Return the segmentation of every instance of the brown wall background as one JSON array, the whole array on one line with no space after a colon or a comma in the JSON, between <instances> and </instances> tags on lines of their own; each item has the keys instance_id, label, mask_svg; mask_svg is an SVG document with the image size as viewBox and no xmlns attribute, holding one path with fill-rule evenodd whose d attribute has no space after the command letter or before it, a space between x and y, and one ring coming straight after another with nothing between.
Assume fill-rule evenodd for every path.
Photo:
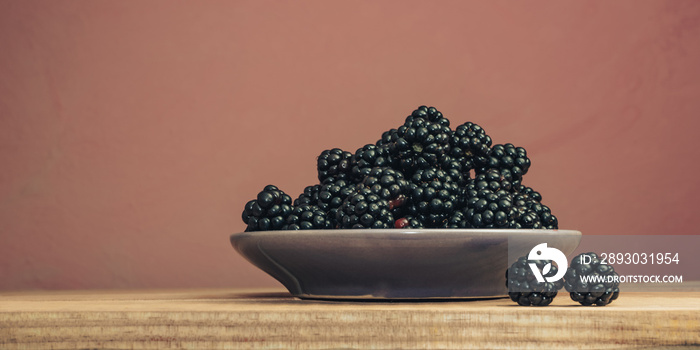
<instances>
[{"instance_id":1,"label":"brown wall background","mask_svg":"<svg viewBox=\"0 0 700 350\"><path fill-rule=\"evenodd\" d=\"M338 147L352 151L379 138L382 132L398 125L419 104L435 105L456 125L472 120L485 128L497 144L509 142L525 147L534 163L524 182L540 191L560 221L560 227L580 230L586 234L698 234L700 95L700 2L692 1L551 2L469 1L300 1L1 1L0 11L0 289L32 289L273 286L278 284L238 256L228 244L228 235L245 229L240 217L243 204L270 182L294 196L315 181L315 157L326 148Z\"/></svg>"}]
</instances>

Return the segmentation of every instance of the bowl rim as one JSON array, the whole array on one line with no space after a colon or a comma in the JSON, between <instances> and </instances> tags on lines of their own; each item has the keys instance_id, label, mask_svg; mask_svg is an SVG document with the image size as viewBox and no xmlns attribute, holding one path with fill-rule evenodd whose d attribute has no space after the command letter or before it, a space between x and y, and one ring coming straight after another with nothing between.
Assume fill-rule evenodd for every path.
<instances>
[{"instance_id":1,"label":"bowl rim","mask_svg":"<svg viewBox=\"0 0 700 350\"><path fill-rule=\"evenodd\" d=\"M230 234L231 240L238 237L257 236L316 236L329 235L336 236L340 235L345 236L361 236L374 235L389 236L400 235L404 236L435 235L439 234L448 236L452 235L457 236L471 235L476 236L508 236L513 234L522 235L529 235L578 236L582 235L581 231L568 229L508 229L492 228L478 229L472 228L466 229L440 228L404 229L391 228L387 229L327 229L305 230L279 230L259 231L241 232Z\"/></svg>"}]
</instances>

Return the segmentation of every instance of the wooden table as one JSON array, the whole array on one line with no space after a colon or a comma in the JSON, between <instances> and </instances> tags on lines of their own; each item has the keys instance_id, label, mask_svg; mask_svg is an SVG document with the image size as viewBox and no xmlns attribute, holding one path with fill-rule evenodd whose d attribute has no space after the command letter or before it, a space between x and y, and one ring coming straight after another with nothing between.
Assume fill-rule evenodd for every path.
<instances>
[{"instance_id":1,"label":"wooden table","mask_svg":"<svg viewBox=\"0 0 700 350\"><path fill-rule=\"evenodd\" d=\"M217 290L140 291L0 292L0 349L70 348L147 349L164 348L426 348L515 348L519 349L647 347L700 346L700 293L626 293L608 307L582 307L572 302L566 294L560 294L549 308L520 307L507 299L449 302L343 302L298 300L282 290Z\"/></svg>"}]
</instances>

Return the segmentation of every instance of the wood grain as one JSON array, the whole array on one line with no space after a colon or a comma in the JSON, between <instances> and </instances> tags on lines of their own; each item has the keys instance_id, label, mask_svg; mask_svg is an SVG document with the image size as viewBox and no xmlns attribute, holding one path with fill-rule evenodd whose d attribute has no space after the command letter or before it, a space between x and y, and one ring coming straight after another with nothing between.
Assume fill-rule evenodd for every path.
<instances>
[{"instance_id":1,"label":"wood grain","mask_svg":"<svg viewBox=\"0 0 700 350\"><path fill-rule=\"evenodd\" d=\"M569 300L567 295L560 295L551 306L542 308L519 307L507 299L448 302L346 302L298 300L282 290L220 290L42 292L0 293L0 349L35 349L98 348L121 349L190 348L286 348L309 349L332 348L459 348L517 348L521 349L652 347L700 345L700 293L626 293L608 307L582 307Z\"/></svg>"}]
</instances>

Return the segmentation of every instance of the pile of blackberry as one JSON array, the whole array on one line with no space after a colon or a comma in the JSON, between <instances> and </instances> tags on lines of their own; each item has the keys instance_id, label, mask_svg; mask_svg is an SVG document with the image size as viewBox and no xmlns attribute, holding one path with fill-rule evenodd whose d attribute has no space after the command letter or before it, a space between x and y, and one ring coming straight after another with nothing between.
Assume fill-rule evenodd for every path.
<instances>
[{"instance_id":1,"label":"pile of blackberry","mask_svg":"<svg viewBox=\"0 0 700 350\"><path fill-rule=\"evenodd\" d=\"M523 184L523 179L532 164L525 149L509 143L494 144L484 128L472 122L466 122L451 129L449 120L434 107L420 106L407 116L403 124L383 132L376 143L364 145L353 152L336 148L322 151L316 160L318 182L308 186L294 199L273 185L266 186L257 197L246 204L242 217L249 231L359 228L506 228L510 229L531 228L558 229L558 220L543 202L541 194Z\"/></svg>"}]
</instances>

